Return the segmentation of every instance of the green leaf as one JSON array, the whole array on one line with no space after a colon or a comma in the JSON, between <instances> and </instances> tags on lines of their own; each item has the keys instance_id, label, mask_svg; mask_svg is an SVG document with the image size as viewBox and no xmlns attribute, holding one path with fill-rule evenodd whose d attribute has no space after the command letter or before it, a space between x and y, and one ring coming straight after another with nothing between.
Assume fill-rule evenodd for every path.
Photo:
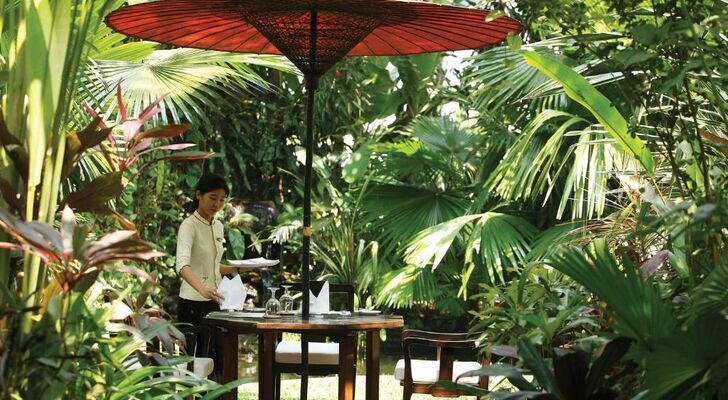
<instances>
[{"instance_id":1,"label":"green leaf","mask_svg":"<svg viewBox=\"0 0 728 400\"><path fill-rule=\"evenodd\" d=\"M370 158L372 151L368 146L361 146L351 154L351 156L342 169L342 174L346 183L352 183L363 177L368 170Z\"/></svg>"},{"instance_id":2,"label":"green leaf","mask_svg":"<svg viewBox=\"0 0 728 400\"><path fill-rule=\"evenodd\" d=\"M244 255L245 247L245 240L243 234L237 229L233 228L228 230L228 235L230 240L230 244L229 248L232 253L233 257L237 259L242 259Z\"/></svg>"},{"instance_id":3,"label":"green leaf","mask_svg":"<svg viewBox=\"0 0 728 400\"><path fill-rule=\"evenodd\" d=\"M585 393L590 394L597 390L601 386L605 376L609 371L625 354L632 344L632 340L628 338L620 337L609 342L604 348L601 355L595 360L590 369L586 381Z\"/></svg>"},{"instance_id":4,"label":"green leaf","mask_svg":"<svg viewBox=\"0 0 728 400\"><path fill-rule=\"evenodd\" d=\"M522 40L520 36L521 35L515 34L512 32L508 32L506 40L509 50L514 51L519 51L522 45Z\"/></svg>"},{"instance_id":5,"label":"green leaf","mask_svg":"<svg viewBox=\"0 0 728 400\"><path fill-rule=\"evenodd\" d=\"M699 395L710 382L718 383L717 377L726 374L722 369L728 361L728 341L726 341L726 332L728 332L728 321L721 314L704 314L684 331L676 330L669 336L653 341L650 346L652 350L649 356L645 358L646 385L650 390L647 399L694 399L704 397Z\"/></svg>"},{"instance_id":6,"label":"green leaf","mask_svg":"<svg viewBox=\"0 0 728 400\"><path fill-rule=\"evenodd\" d=\"M485 19L486 22L490 22L495 20L501 17L505 16L505 14L503 10L493 10L489 12L488 13Z\"/></svg>"},{"instance_id":7,"label":"green leaf","mask_svg":"<svg viewBox=\"0 0 728 400\"><path fill-rule=\"evenodd\" d=\"M523 339L518 341L518 356L523 360L524 366L528 368L533 374L535 378L538 382L547 392L556 394L558 390L555 377L546 360L541 357L536 348L531 342L526 339Z\"/></svg>"},{"instance_id":8,"label":"green leaf","mask_svg":"<svg viewBox=\"0 0 728 400\"><path fill-rule=\"evenodd\" d=\"M627 153L636 158L651 176L654 172L654 164L651 153L639 137L630 135L627 121L624 118L609 100L589 83L584 77L562 63L552 58L537 53L533 51L523 50L519 52L529 64L537 68L546 75L562 84L567 95L587 108Z\"/></svg>"},{"instance_id":9,"label":"green leaf","mask_svg":"<svg viewBox=\"0 0 728 400\"><path fill-rule=\"evenodd\" d=\"M638 25L632 28L632 34L635 40L640 43L646 45L652 45L660 42L665 39L668 32L669 25L663 25L659 28L651 23L645 23L641 25Z\"/></svg>"},{"instance_id":10,"label":"green leaf","mask_svg":"<svg viewBox=\"0 0 728 400\"><path fill-rule=\"evenodd\" d=\"M461 377L459 378L481 376L491 376L489 377L501 376L506 377L514 386L520 390L531 391L537 391L538 388L525 379L522 374L516 366L508 364L495 364L475 370L468 371L458 376Z\"/></svg>"},{"instance_id":11,"label":"green leaf","mask_svg":"<svg viewBox=\"0 0 728 400\"><path fill-rule=\"evenodd\" d=\"M154 49L160 44L151 42L136 42L124 43L104 50L91 56L97 60L111 60L133 62L140 62L153 53Z\"/></svg>"},{"instance_id":12,"label":"green leaf","mask_svg":"<svg viewBox=\"0 0 728 400\"><path fill-rule=\"evenodd\" d=\"M605 249L584 251L575 247L562 250L548 262L551 266L574 279L608 305L606 312L614 319L613 326L618 333L637 339L644 344L652 338L663 336L673 331L678 324L671 305L665 302L648 281L643 280L631 265L626 265L621 269L613 255L609 253Z\"/></svg>"},{"instance_id":13,"label":"green leaf","mask_svg":"<svg viewBox=\"0 0 728 400\"><path fill-rule=\"evenodd\" d=\"M182 135L190 129L190 124L169 124L154 127L141 132L136 136L134 142L135 144L143 139L173 138Z\"/></svg>"},{"instance_id":14,"label":"green leaf","mask_svg":"<svg viewBox=\"0 0 728 400\"><path fill-rule=\"evenodd\" d=\"M637 49L626 49L614 55L613 58L620 62L625 66L628 66L646 61L655 57L657 54L650 53Z\"/></svg>"}]
</instances>

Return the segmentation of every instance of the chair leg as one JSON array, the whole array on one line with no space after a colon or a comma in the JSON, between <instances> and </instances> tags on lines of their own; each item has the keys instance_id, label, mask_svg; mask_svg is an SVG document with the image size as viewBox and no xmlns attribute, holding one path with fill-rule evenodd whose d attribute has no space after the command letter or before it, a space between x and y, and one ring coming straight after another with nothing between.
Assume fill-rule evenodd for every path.
<instances>
[{"instance_id":1,"label":"chair leg","mask_svg":"<svg viewBox=\"0 0 728 400\"><path fill-rule=\"evenodd\" d=\"M356 376L357 378L356 371L356 354L355 352L354 363L353 372L352 376L353 376L352 384L352 388L353 398L355 398L356 388Z\"/></svg>"},{"instance_id":2,"label":"chair leg","mask_svg":"<svg viewBox=\"0 0 728 400\"><path fill-rule=\"evenodd\" d=\"M411 400L412 394L412 390L410 386L408 385L404 385L403 388L403 400Z\"/></svg>"},{"instance_id":3,"label":"chair leg","mask_svg":"<svg viewBox=\"0 0 728 400\"><path fill-rule=\"evenodd\" d=\"M278 370L274 372L274 377L275 385L274 394L275 400L280 400L281 398L281 374Z\"/></svg>"}]
</instances>

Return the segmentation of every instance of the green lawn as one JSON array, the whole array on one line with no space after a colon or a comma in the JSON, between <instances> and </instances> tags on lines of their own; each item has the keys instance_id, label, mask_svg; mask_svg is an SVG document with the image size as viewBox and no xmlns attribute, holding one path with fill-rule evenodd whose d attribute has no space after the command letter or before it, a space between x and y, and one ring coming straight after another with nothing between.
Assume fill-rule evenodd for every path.
<instances>
[{"instance_id":1,"label":"green lawn","mask_svg":"<svg viewBox=\"0 0 728 400\"><path fill-rule=\"evenodd\" d=\"M329 376L325 377L311 377L309 380L309 389L308 400L327 400L336 399L338 378L335 376ZM380 400L398 400L402 399L402 388L392 375L380 375ZM281 384L282 393L281 400L297 400L300 396L300 380L292 376L288 379L284 379ZM257 400L258 392L258 382L242 385L239 390L239 399L246 400ZM359 374L356 381L355 400L364 400L365 396L365 377ZM413 400L436 399L428 395L421 395L417 394L412 397ZM474 399L474 397L460 397L463 399Z\"/></svg>"}]
</instances>

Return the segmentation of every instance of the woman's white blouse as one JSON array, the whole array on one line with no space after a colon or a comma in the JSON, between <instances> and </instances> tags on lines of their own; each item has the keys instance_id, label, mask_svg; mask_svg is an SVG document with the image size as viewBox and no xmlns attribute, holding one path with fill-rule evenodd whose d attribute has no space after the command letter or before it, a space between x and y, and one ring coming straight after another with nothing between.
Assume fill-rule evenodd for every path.
<instances>
[{"instance_id":1,"label":"woman's white blouse","mask_svg":"<svg viewBox=\"0 0 728 400\"><path fill-rule=\"evenodd\" d=\"M189 266L206 287L217 288L221 280L220 263L224 250L224 241L223 226L221 222L215 219L211 225L196 211L183 221L178 232L176 255L176 270L178 275L183 266ZM180 289L180 297L188 300L205 301L210 299L205 298L183 279Z\"/></svg>"}]
</instances>

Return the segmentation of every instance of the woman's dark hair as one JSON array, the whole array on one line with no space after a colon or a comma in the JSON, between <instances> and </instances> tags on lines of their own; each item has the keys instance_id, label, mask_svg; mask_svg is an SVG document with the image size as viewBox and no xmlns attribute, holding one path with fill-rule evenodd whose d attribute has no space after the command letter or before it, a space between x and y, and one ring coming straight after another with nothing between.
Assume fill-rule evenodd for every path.
<instances>
[{"instance_id":1,"label":"woman's dark hair","mask_svg":"<svg viewBox=\"0 0 728 400\"><path fill-rule=\"evenodd\" d=\"M229 195L229 189L227 181L220 175L209 173L205 173L200 178L196 186L195 193L193 193L193 199L187 210L191 213L194 212L199 207L199 202L196 197L196 193L199 192L204 195L204 194L215 190L222 189L225 191L226 196Z\"/></svg>"}]
</instances>

